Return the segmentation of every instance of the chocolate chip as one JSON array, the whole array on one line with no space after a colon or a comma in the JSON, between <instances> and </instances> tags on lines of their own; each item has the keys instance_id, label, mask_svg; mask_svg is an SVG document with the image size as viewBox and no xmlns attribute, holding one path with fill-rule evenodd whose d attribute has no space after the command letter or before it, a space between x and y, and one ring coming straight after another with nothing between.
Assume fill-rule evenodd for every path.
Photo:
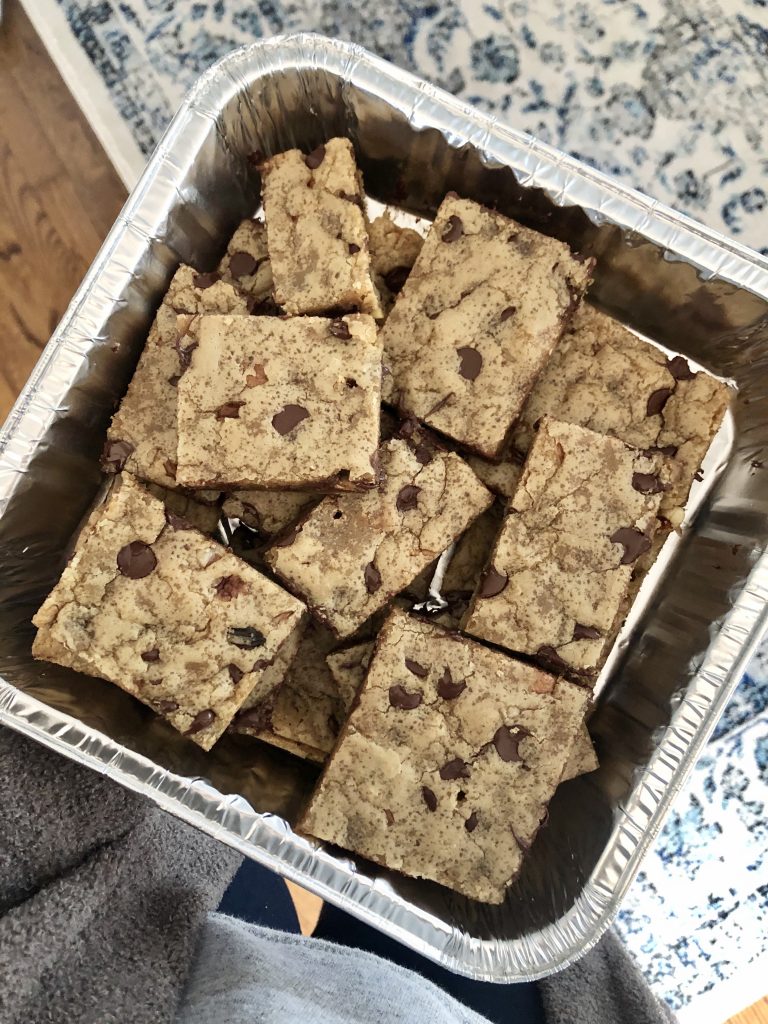
<instances>
[{"instance_id":1,"label":"chocolate chip","mask_svg":"<svg viewBox=\"0 0 768 1024\"><path fill-rule=\"evenodd\" d=\"M497 729L492 741L499 756L504 762L518 762L522 760L518 749L521 741L524 737L532 735L527 729L518 725L509 726L503 725Z\"/></svg>"},{"instance_id":2,"label":"chocolate chip","mask_svg":"<svg viewBox=\"0 0 768 1024\"><path fill-rule=\"evenodd\" d=\"M438 679L437 686L437 690L440 697L445 700L452 700L457 698L466 688L466 682L462 680L457 682L453 681L450 668L446 666L442 676Z\"/></svg>"},{"instance_id":3,"label":"chocolate chip","mask_svg":"<svg viewBox=\"0 0 768 1024\"><path fill-rule=\"evenodd\" d=\"M499 572L491 565L484 574L478 593L478 597L483 598L489 598L494 597L501 593L506 587L508 583L508 577L504 574Z\"/></svg>"},{"instance_id":4,"label":"chocolate chip","mask_svg":"<svg viewBox=\"0 0 768 1024\"><path fill-rule=\"evenodd\" d=\"M178 466L176 462L171 460L164 460L163 467L167 475L171 478L175 480Z\"/></svg>"},{"instance_id":5,"label":"chocolate chip","mask_svg":"<svg viewBox=\"0 0 768 1024\"><path fill-rule=\"evenodd\" d=\"M582 639L593 640L601 638L602 634L597 628L581 624L582 623L576 623L574 627L573 638L574 642Z\"/></svg>"},{"instance_id":6,"label":"chocolate chip","mask_svg":"<svg viewBox=\"0 0 768 1024\"><path fill-rule=\"evenodd\" d=\"M634 472L632 478L632 488L645 495L652 495L663 492L666 489L657 475L648 473Z\"/></svg>"},{"instance_id":7,"label":"chocolate chip","mask_svg":"<svg viewBox=\"0 0 768 1024\"><path fill-rule=\"evenodd\" d=\"M364 572L364 578L366 589L369 594L373 594L379 590L382 584L382 579L379 571L372 561L366 565Z\"/></svg>"},{"instance_id":8,"label":"chocolate chip","mask_svg":"<svg viewBox=\"0 0 768 1024\"><path fill-rule=\"evenodd\" d=\"M357 206L362 210L364 207L361 195L348 193L344 191L340 191L336 193L337 197L352 204Z\"/></svg>"},{"instance_id":9,"label":"chocolate chip","mask_svg":"<svg viewBox=\"0 0 768 1024\"><path fill-rule=\"evenodd\" d=\"M384 281L389 291L395 294L400 292L409 276L410 272L410 268L405 266L396 266L384 275Z\"/></svg>"},{"instance_id":10,"label":"chocolate chip","mask_svg":"<svg viewBox=\"0 0 768 1024\"><path fill-rule=\"evenodd\" d=\"M329 326L329 332L334 336L342 340L349 340L351 337L351 333L348 324L342 319L332 320Z\"/></svg>"},{"instance_id":11,"label":"chocolate chip","mask_svg":"<svg viewBox=\"0 0 768 1024\"><path fill-rule=\"evenodd\" d=\"M518 308L514 306L509 306L502 311L500 315L500 321L504 322L516 314Z\"/></svg>"},{"instance_id":12,"label":"chocolate chip","mask_svg":"<svg viewBox=\"0 0 768 1024\"><path fill-rule=\"evenodd\" d=\"M569 664L564 660L553 646L549 645L543 645L538 648L536 654L537 658L546 663L548 667L555 671L564 671L570 668Z\"/></svg>"},{"instance_id":13,"label":"chocolate chip","mask_svg":"<svg viewBox=\"0 0 768 1024\"><path fill-rule=\"evenodd\" d=\"M466 379L470 381L476 380L480 373L483 365L483 356L475 349L468 346L463 346L456 350L460 358L459 374Z\"/></svg>"},{"instance_id":14,"label":"chocolate chip","mask_svg":"<svg viewBox=\"0 0 768 1024\"><path fill-rule=\"evenodd\" d=\"M229 600L235 597L245 589L246 584L238 575L229 575L219 579L214 586L217 594L221 599Z\"/></svg>"},{"instance_id":15,"label":"chocolate chip","mask_svg":"<svg viewBox=\"0 0 768 1024\"><path fill-rule=\"evenodd\" d=\"M173 344L177 352L180 364L182 370L182 374L188 369L191 363L192 354L198 346L198 342L193 342L187 346L181 346L181 337ZM179 377L176 377L177 384Z\"/></svg>"},{"instance_id":16,"label":"chocolate chip","mask_svg":"<svg viewBox=\"0 0 768 1024\"><path fill-rule=\"evenodd\" d=\"M189 727L186 731L186 735L192 735L212 725L216 718L215 712L211 709L205 709L197 714Z\"/></svg>"},{"instance_id":17,"label":"chocolate chip","mask_svg":"<svg viewBox=\"0 0 768 1024\"><path fill-rule=\"evenodd\" d=\"M678 355L667 361L667 367L674 379L680 381L693 379L695 375L684 357Z\"/></svg>"},{"instance_id":18,"label":"chocolate chip","mask_svg":"<svg viewBox=\"0 0 768 1024\"><path fill-rule=\"evenodd\" d=\"M196 274L193 279L194 287L201 290L207 289L220 280L220 274L213 272Z\"/></svg>"},{"instance_id":19,"label":"chocolate chip","mask_svg":"<svg viewBox=\"0 0 768 1024\"><path fill-rule=\"evenodd\" d=\"M250 253L239 251L230 256L229 267L229 272L235 278L239 279L243 277L252 275L258 268L260 261L257 261Z\"/></svg>"},{"instance_id":20,"label":"chocolate chip","mask_svg":"<svg viewBox=\"0 0 768 1024\"><path fill-rule=\"evenodd\" d=\"M288 404L279 412L273 416L272 421L273 428L280 434L284 436L291 432L296 426L309 417L309 411L300 405Z\"/></svg>"},{"instance_id":21,"label":"chocolate chip","mask_svg":"<svg viewBox=\"0 0 768 1024\"><path fill-rule=\"evenodd\" d=\"M160 653L158 648L153 648L141 653L141 657L144 662L149 663L157 662L160 658Z\"/></svg>"},{"instance_id":22,"label":"chocolate chip","mask_svg":"<svg viewBox=\"0 0 768 1024\"><path fill-rule=\"evenodd\" d=\"M398 493L396 500L396 507L398 511L403 512L417 508L418 496L421 490L419 486L409 484L402 487Z\"/></svg>"},{"instance_id":23,"label":"chocolate chip","mask_svg":"<svg viewBox=\"0 0 768 1024\"><path fill-rule=\"evenodd\" d=\"M649 397L647 402L646 413L647 416L657 415L662 411L667 401L674 391L670 388L660 388L653 392Z\"/></svg>"},{"instance_id":24,"label":"chocolate chip","mask_svg":"<svg viewBox=\"0 0 768 1024\"><path fill-rule=\"evenodd\" d=\"M427 465L434 459L434 451L430 445L425 442L421 442L414 448L414 455L419 464L423 466Z\"/></svg>"},{"instance_id":25,"label":"chocolate chip","mask_svg":"<svg viewBox=\"0 0 768 1024\"><path fill-rule=\"evenodd\" d=\"M152 705L159 714L169 714L177 711L179 707L178 703L172 700L160 700L152 702Z\"/></svg>"},{"instance_id":26,"label":"chocolate chip","mask_svg":"<svg viewBox=\"0 0 768 1024\"><path fill-rule=\"evenodd\" d=\"M165 512L165 518L168 525L175 530L192 530L196 528L185 518L166 509Z\"/></svg>"},{"instance_id":27,"label":"chocolate chip","mask_svg":"<svg viewBox=\"0 0 768 1024\"><path fill-rule=\"evenodd\" d=\"M384 812L388 827L394 826L395 822L395 817L393 813L390 809L385 808Z\"/></svg>"},{"instance_id":28,"label":"chocolate chip","mask_svg":"<svg viewBox=\"0 0 768 1024\"><path fill-rule=\"evenodd\" d=\"M128 458L134 452L134 446L128 442L123 440L108 441L107 441L104 447L101 458L101 467L104 472L114 474L122 471Z\"/></svg>"},{"instance_id":29,"label":"chocolate chip","mask_svg":"<svg viewBox=\"0 0 768 1024\"><path fill-rule=\"evenodd\" d=\"M436 811L438 804L437 798L434 792L428 787L422 785L421 794L422 792L422 797L430 812Z\"/></svg>"},{"instance_id":30,"label":"chocolate chip","mask_svg":"<svg viewBox=\"0 0 768 1024\"><path fill-rule=\"evenodd\" d=\"M119 550L117 557L117 567L124 576L136 580L144 578L154 570L157 564L157 559L151 547L142 541L133 541Z\"/></svg>"},{"instance_id":31,"label":"chocolate chip","mask_svg":"<svg viewBox=\"0 0 768 1024\"><path fill-rule=\"evenodd\" d=\"M260 705L255 707L239 711L236 717L236 722L239 727L260 730L266 728L270 723L270 708Z\"/></svg>"},{"instance_id":32,"label":"chocolate chip","mask_svg":"<svg viewBox=\"0 0 768 1024\"><path fill-rule=\"evenodd\" d=\"M246 404L244 401L231 401L221 405L216 409L215 414L217 420L221 420L229 418L239 418L240 412L240 408Z\"/></svg>"},{"instance_id":33,"label":"chocolate chip","mask_svg":"<svg viewBox=\"0 0 768 1024\"><path fill-rule=\"evenodd\" d=\"M357 254L360 250L360 246L354 243L348 243L348 250L350 255Z\"/></svg>"},{"instance_id":34,"label":"chocolate chip","mask_svg":"<svg viewBox=\"0 0 768 1024\"><path fill-rule=\"evenodd\" d=\"M231 679L234 684L237 685L243 677L245 673L235 664L232 663L228 665L228 671Z\"/></svg>"},{"instance_id":35,"label":"chocolate chip","mask_svg":"<svg viewBox=\"0 0 768 1024\"><path fill-rule=\"evenodd\" d=\"M421 705L423 698L421 691L410 693L400 684L395 684L389 688L389 702L391 706L403 710L411 710L415 709Z\"/></svg>"},{"instance_id":36,"label":"chocolate chip","mask_svg":"<svg viewBox=\"0 0 768 1024\"><path fill-rule=\"evenodd\" d=\"M406 668L413 674L422 679L427 677L429 673L429 669L423 666L415 660L406 657L404 661Z\"/></svg>"},{"instance_id":37,"label":"chocolate chip","mask_svg":"<svg viewBox=\"0 0 768 1024\"><path fill-rule=\"evenodd\" d=\"M322 144L317 147L305 157L305 164L309 169L313 170L319 167L322 163L325 157L325 145Z\"/></svg>"},{"instance_id":38,"label":"chocolate chip","mask_svg":"<svg viewBox=\"0 0 768 1024\"><path fill-rule=\"evenodd\" d=\"M474 810L469 817L469 818L465 820L464 825L465 829L469 832L473 832L476 828L478 823L478 813Z\"/></svg>"},{"instance_id":39,"label":"chocolate chip","mask_svg":"<svg viewBox=\"0 0 768 1024\"><path fill-rule=\"evenodd\" d=\"M443 764L439 771L440 778L445 781L449 781L461 778L469 778L469 766L461 758L457 757Z\"/></svg>"},{"instance_id":40,"label":"chocolate chip","mask_svg":"<svg viewBox=\"0 0 768 1024\"><path fill-rule=\"evenodd\" d=\"M638 529L631 527L624 527L618 529L610 538L611 542L621 544L624 548L620 564L625 565L630 564L651 548L651 541L649 537Z\"/></svg>"},{"instance_id":41,"label":"chocolate chip","mask_svg":"<svg viewBox=\"0 0 768 1024\"><path fill-rule=\"evenodd\" d=\"M178 383L180 379L180 375L176 374L168 378L168 383L173 387L177 387Z\"/></svg>"},{"instance_id":42,"label":"chocolate chip","mask_svg":"<svg viewBox=\"0 0 768 1024\"><path fill-rule=\"evenodd\" d=\"M443 242L453 242L459 239L463 233L463 224L460 218L455 215L451 215L448 219L447 224L447 228L441 236Z\"/></svg>"},{"instance_id":43,"label":"chocolate chip","mask_svg":"<svg viewBox=\"0 0 768 1024\"><path fill-rule=\"evenodd\" d=\"M227 631L227 641L232 644L242 649L251 650L263 646L266 641L264 634L254 627L247 626L245 627L230 627Z\"/></svg>"},{"instance_id":44,"label":"chocolate chip","mask_svg":"<svg viewBox=\"0 0 768 1024\"><path fill-rule=\"evenodd\" d=\"M664 446L658 446L653 450L657 453L667 457L673 457L677 454L678 450L678 446L672 445L668 445Z\"/></svg>"}]
</instances>

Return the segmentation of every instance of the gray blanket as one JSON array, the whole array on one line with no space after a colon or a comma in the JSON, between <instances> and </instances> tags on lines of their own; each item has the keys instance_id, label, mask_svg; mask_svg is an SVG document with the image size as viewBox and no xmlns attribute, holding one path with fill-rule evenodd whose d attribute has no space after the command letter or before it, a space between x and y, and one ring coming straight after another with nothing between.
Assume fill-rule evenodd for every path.
<instances>
[{"instance_id":1,"label":"gray blanket","mask_svg":"<svg viewBox=\"0 0 768 1024\"><path fill-rule=\"evenodd\" d=\"M239 862L239 856L94 772L77 765L10 731L0 729L0 1024L169 1024L174 1020L190 967L202 959L196 953L208 913L216 907ZM658 1006L615 937L611 936L572 968L541 984L547 1019L551 1024L659 1024L672 1018ZM306 989L307 971L301 942L285 944L286 956L281 961L288 986L293 968ZM285 1022L285 1017L257 1016L258 1020ZM353 970L366 970L362 960Z\"/></svg>"}]
</instances>

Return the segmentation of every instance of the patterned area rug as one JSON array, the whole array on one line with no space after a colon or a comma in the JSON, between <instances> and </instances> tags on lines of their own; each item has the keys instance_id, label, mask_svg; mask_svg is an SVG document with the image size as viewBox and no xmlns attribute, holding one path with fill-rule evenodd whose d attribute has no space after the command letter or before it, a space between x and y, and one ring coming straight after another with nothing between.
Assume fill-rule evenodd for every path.
<instances>
[{"instance_id":1,"label":"patterned area rug","mask_svg":"<svg viewBox=\"0 0 768 1024\"><path fill-rule=\"evenodd\" d=\"M528 0L375 0L139 0L25 0L27 10L128 185L132 184L186 90L201 72L228 50L259 37L307 28L357 42L481 107L768 255L768 0L552 0L544 5ZM768 957L768 647L754 661L625 904L618 926L656 990L686 1021L717 1022L761 995L766 983L757 966ZM751 963L758 988L751 992L744 972Z\"/></svg>"}]
</instances>

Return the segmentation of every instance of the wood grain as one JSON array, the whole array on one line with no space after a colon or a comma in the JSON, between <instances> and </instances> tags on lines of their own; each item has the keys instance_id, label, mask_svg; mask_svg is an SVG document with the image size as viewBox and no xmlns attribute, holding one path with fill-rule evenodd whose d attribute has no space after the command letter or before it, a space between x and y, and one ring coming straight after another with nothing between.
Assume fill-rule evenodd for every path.
<instances>
[{"instance_id":1,"label":"wood grain","mask_svg":"<svg viewBox=\"0 0 768 1024\"><path fill-rule=\"evenodd\" d=\"M728 1020L725 1024L768 1024L768 997L763 997L760 1001L754 1004Z\"/></svg>"},{"instance_id":2,"label":"wood grain","mask_svg":"<svg viewBox=\"0 0 768 1024\"><path fill-rule=\"evenodd\" d=\"M0 421L4 419L125 200L125 189L16 0L5 3L3 23L0 29Z\"/></svg>"}]
</instances>

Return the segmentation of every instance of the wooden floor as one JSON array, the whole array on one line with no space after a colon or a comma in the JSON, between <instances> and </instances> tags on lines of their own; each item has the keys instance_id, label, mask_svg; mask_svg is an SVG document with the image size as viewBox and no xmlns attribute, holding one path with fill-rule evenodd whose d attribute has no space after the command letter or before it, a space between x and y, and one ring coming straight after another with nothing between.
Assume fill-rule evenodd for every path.
<instances>
[{"instance_id":1,"label":"wooden floor","mask_svg":"<svg viewBox=\"0 0 768 1024\"><path fill-rule=\"evenodd\" d=\"M124 201L125 190L22 11L17 0L6 0L0 39L0 422L4 419ZM305 933L312 932L320 902L295 886L289 886ZM768 1024L768 1000L764 1000L734 1018L730 1024Z\"/></svg>"}]
</instances>

